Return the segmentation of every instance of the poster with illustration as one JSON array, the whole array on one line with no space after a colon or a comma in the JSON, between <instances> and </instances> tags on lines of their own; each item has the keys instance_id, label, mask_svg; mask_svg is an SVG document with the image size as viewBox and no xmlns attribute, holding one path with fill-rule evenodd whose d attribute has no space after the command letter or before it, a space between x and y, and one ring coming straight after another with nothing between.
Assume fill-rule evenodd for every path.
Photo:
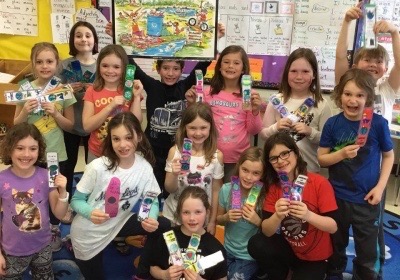
<instances>
[{"instance_id":1,"label":"poster with illustration","mask_svg":"<svg viewBox=\"0 0 400 280\"><path fill-rule=\"evenodd\" d=\"M216 40L217 34L216 30L217 22L217 0L176 0L172 1L168 0L117 0L113 2L113 19L114 37L115 43L122 46L126 51L129 56L141 57L164 58L180 58L200 60L209 60L214 58L216 53Z\"/></svg>"}]
</instances>

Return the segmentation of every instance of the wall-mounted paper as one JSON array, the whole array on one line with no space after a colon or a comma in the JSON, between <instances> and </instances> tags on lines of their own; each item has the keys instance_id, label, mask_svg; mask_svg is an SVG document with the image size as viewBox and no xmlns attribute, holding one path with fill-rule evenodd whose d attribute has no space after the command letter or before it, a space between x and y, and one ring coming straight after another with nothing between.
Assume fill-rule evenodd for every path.
<instances>
[{"instance_id":1,"label":"wall-mounted paper","mask_svg":"<svg viewBox=\"0 0 400 280\"><path fill-rule=\"evenodd\" d=\"M0 33L15 35L38 36L38 19L37 4L37 0L4 0L0 2Z\"/></svg>"}]
</instances>

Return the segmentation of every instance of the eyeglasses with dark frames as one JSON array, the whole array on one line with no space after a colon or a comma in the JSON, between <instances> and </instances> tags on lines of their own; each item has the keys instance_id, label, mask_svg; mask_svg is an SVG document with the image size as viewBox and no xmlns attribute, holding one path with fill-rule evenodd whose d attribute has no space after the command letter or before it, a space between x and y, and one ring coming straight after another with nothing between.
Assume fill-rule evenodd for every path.
<instances>
[{"instance_id":1,"label":"eyeglasses with dark frames","mask_svg":"<svg viewBox=\"0 0 400 280\"><path fill-rule=\"evenodd\" d=\"M277 163L279 158L283 160L288 159L290 155L290 154L293 150L289 149L291 150L284 151L282 152L277 156L273 156L268 159L271 164L273 164Z\"/></svg>"}]
</instances>

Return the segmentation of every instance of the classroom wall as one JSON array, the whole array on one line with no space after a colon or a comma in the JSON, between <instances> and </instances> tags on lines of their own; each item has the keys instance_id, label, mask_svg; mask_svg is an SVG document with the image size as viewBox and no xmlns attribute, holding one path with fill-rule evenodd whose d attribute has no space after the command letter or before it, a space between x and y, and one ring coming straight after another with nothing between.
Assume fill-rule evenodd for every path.
<instances>
[{"instance_id":1,"label":"classroom wall","mask_svg":"<svg viewBox=\"0 0 400 280\"><path fill-rule=\"evenodd\" d=\"M52 33L50 25L51 0L37 0L38 16L38 36L26 36L16 35L0 34L0 59L29 60L31 48L35 43L47 41L52 43ZM69 57L69 49L68 44L55 44L58 50L62 59ZM81 8L86 8L91 7L91 0L75 0L75 5L76 9Z\"/></svg>"}]
</instances>

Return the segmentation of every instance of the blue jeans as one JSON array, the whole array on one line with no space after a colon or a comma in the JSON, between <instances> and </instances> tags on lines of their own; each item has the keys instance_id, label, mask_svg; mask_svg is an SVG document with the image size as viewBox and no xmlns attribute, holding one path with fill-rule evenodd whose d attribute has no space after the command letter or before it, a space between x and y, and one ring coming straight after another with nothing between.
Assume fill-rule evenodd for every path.
<instances>
[{"instance_id":1,"label":"blue jeans","mask_svg":"<svg viewBox=\"0 0 400 280\"><path fill-rule=\"evenodd\" d=\"M249 260L239 259L234 256L228 252L227 253L228 277L228 280L251 280L256 273L258 269L258 266L255 260Z\"/></svg>"}]
</instances>

